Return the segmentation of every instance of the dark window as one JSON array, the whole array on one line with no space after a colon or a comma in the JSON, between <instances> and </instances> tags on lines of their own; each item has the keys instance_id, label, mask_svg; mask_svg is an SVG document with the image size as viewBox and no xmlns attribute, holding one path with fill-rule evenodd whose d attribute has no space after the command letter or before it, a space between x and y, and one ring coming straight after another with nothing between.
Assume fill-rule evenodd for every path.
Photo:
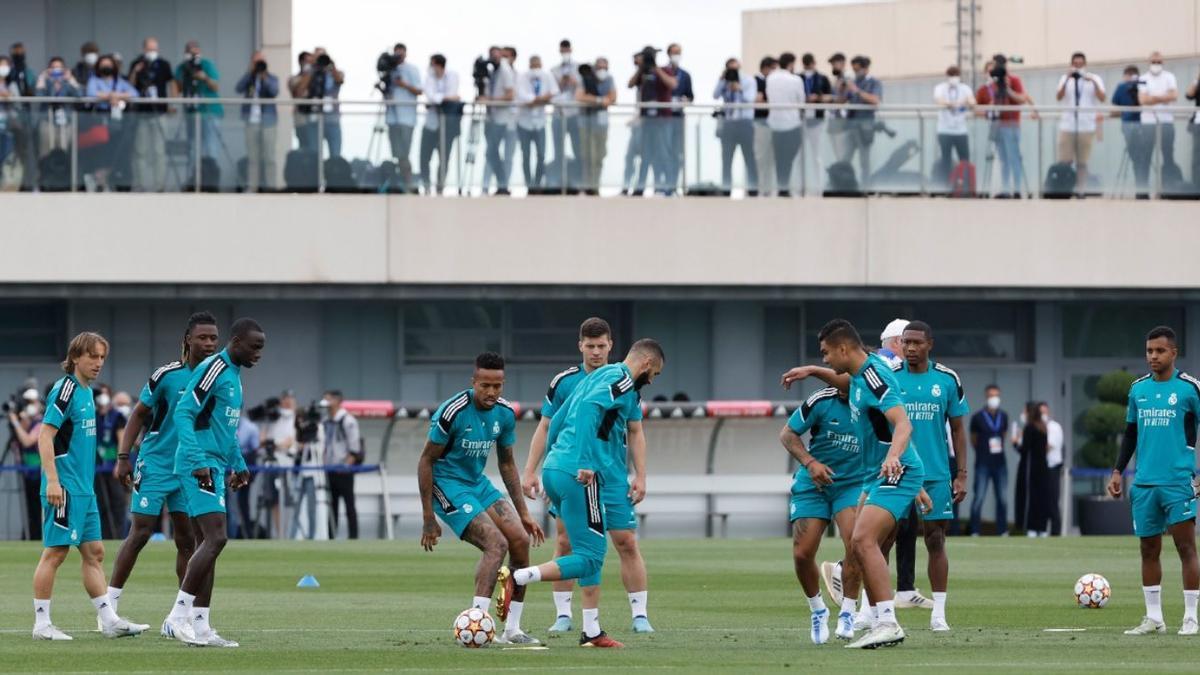
<instances>
[{"instance_id":1,"label":"dark window","mask_svg":"<svg viewBox=\"0 0 1200 675\"><path fill-rule=\"evenodd\" d=\"M458 361L473 358L482 351L502 351L503 326L502 319L501 303L454 302L427 302L406 306L404 310L404 352L406 361Z\"/></svg>"},{"instance_id":2,"label":"dark window","mask_svg":"<svg viewBox=\"0 0 1200 675\"><path fill-rule=\"evenodd\" d=\"M579 360L578 339L580 325L585 319L595 316L607 320L614 331L614 339L620 335L616 306L611 303L551 302L514 302L507 305L509 313L509 337L508 354L514 361L555 363ZM610 360L619 359L621 355L615 353L624 347L616 345Z\"/></svg>"},{"instance_id":3,"label":"dark window","mask_svg":"<svg viewBox=\"0 0 1200 675\"><path fill-rule=\"evenodd\" d=\"M66 353L66 307L64 302L5 302L0 304L0 359L11 361L26 360L61 359Z\"/></svg>"},{"instance_id":4,"label":"dark window","mask_svg":"<svg viewBox=\"0 0 1200 675\"><path fill-rule=\"evenodd\" d=\"M1168 325L1176 331L1179 350L1182 356L1185 350L1185 312L1181 305L1171 305L1106 303L1067 304L1062 308L1063 344L1063 356L1067 358L1136 357L1144 354L1146 332L1159 325Z\"/></svg>"}]
</instances>

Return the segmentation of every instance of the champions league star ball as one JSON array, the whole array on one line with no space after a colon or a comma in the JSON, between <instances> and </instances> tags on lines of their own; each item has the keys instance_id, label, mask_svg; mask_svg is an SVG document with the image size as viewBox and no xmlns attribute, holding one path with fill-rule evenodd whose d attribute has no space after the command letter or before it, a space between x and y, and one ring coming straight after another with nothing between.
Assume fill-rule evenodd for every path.
<instances>
[{"instance_id":1,"label":"champions league star ball","mask_svg":"<svg viewBox=\"0 0 1200 675\"><path fill-rule=\"evenodd\" d=\"M1103 608L1107 603L1111 594L1111 587L1105 577L1098 574L1085 574L1076 583L1074 587L1075 598L1080 608L1093 609Z\"/></svg>"},{"instance_id":2,"label":"champions league star ball","mask_svg":"<svg viewBox=\"0 0 1200 675\"><path fill-rule=\"evenodd\" d=\"M491 616L479 608L470 608L460 613L455 620L453 626L454 639L463 647L472 648L478 648L490 644L493 640L495 632L495 623Z\"/></svg>"}]
</instances>

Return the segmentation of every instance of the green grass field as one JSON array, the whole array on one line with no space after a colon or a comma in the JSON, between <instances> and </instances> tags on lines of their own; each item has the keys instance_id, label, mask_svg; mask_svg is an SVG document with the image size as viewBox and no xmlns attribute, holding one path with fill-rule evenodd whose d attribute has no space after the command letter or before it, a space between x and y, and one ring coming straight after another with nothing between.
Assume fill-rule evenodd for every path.
<instances>
[{"instance_id":1,"label":"green grass field","mask_svg":"<svg viewBox=\"0 0 1200 675\"><path fill-rule=\"evenodd\" d=\"M936 636L927 631L929 612L909 609L898 612L910 637L900 648L871 652L848 651L835 642L817 648L808 641L808 610L792 572L788 540L646 541L644 548L651 579L650 611L657 634L636 637L629 632L629 613L613 553L605 572L601 619L609 633L628 644L624 651L579 650L574 636L546 640L549 650L463 649L453 644L448 626L455 615L469 605L476 553L464 545L447 539L434 554L423 553L413 541L341 544L233 542L225 551L218 574L212 621L224 636L241 641L237 650L196 649L157 637L157 628L175 595L171 543L149 544L120 604L121 614L153 626L152 634L110 641L96 634L94 613L79 583L78 557L74 552L60 572L53 607L54 622L77 638L69 644L31 641L30 578L40 549L34 544L6 542L0 548L0 670L74 672L263 671L349 672L366 670L543 672L670 669L681 671L845 670L862 673L879 664L891 671L916 672L1172 671L1195 672L1200 639L1175 636L1183 609L1176 557L1165 556L1164 603L1170 635L1136 638L1120 634L1143 614L1135 539L1081 538L1050 540L957 538L950 541L952 572L948 615L954 633ZM1104 610L1077 610L1071 596L1074 579L1086 572L1103 573L1114 585L1114 597ZM554 614L548 583L531 589L523 624L542 640ZM302 574L316 575L320 589L295 588ZM827 556L836 558L836 543L826 539ZM535 550L535 561L549 557L549 548ZM1083 632L1044 632L1048 628L1078 628ZM115 557L116 543L108 543L109 560Z\"/></svg>"}]
</instances>

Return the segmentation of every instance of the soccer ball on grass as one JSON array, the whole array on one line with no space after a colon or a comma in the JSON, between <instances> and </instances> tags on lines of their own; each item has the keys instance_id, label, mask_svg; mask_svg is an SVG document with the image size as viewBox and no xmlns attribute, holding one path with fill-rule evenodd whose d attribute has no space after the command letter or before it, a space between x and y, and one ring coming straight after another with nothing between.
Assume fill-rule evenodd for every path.
<instances>
[{"instance_id":1,"label":"soccer ball on grass","mask_svg":"<svg viewBox=\"0 0 1200 675\"><path fill-rule=\"evenodd\" d=\"M463 611L456 618L453 624L453 630L454 638L461 646L469 648L478 648L488 645L493 641L495 632L495 623L491 616L480 608L474 607Z\"/></svg>"},{"instance_id":2,"label":"soccer ball on grass","mask_svg":"<svg viewBox=\"0 0 1200 675\"><path fill-rule=\"evenodd\" d=\"M1090 609L1104 608L1110 598L1112 588L1106 578L1098 574L1088 573L1079 578L1074 587L1075 600L1081 608Z\"/></svg>"}]
</instances>

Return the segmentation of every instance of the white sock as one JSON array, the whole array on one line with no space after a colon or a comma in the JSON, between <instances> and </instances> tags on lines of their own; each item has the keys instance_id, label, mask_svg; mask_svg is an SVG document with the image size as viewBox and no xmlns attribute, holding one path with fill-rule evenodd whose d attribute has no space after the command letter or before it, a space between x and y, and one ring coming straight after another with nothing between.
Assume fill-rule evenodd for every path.
<instances>
[{"instance_id":1,"label":"white sock","mask_svg":"<svg viewBox=\"0 0 1200 675\"><path fill-rule=\"evenodd\" d=\"M945 618L945 607L947 596L947 592L935 592L932 593L932 598L934 602L934 607L932 611L932 618Z\"/></svg>"},{"instance_id":2,"label":"white sock","mask_svg":"<svg viewBox=\"0 0 1200 675\"><path fill-rule=\"evenodd\" d=\"M848 613L852 615L856 612L856 601L852 598L844 597L841 606L841 613Z\"/></svg>"},{"instance_id":3,"label":"white sock","mask_svg":"<svg viewBox=\"0 0 1200 675\"><path fill-rule=\"evenodd\" d=\"M46 626L51 624L50 607L51 599L42 600L34 598L35 622L35 628Z\"/></svg>"},{"instance_id":4,"label":"white sock","mask_svg":"<svg viewBox=\"0 0 1200 675\"><path fill-rule=\"evenodd\" d=\"M1185 612L1184 619L1197 619L1197 605L1200 600L1200 590L1184 590Z\"/></svg>"},{"instance_id":5,"label":"white sock","mask_svg":"<svg viewBox=\"0 0 1200 675\"><path fill-rule=\"evenodd\" d=\"M1146 616L1152 620L1162 623L1163 619L1161 600L1161 585L1154 586L1143 586L1143 590L1146 608Z\"/></svg>"},{"instance_id":6,"label":"white sock","mask_svg":"<svg viewBox=\"0 0 1200 675\"><path fill-rule=\"evenodd\" d=\"M180 590L178 594L169 618L184 620L190 619L191 612L195 596Z\"/></svg>"},{"instance_id":7,"label":"white sock","mask_svg":"<svg viewBox=\"0 0 1200 675\"><path fill-rule=\"evenodd\" d=\"M539 568L535 567L527 567L516 571L513 575L514 583L523 586L535 582L541 581L541 573Z\"/></svg>"},{"instance_id":8,"label":"white sock","mask_svg":"<svg viewBox=\"0 0 1200 675\"><path fill-rule=\"evenodd\" d=\"M108 586L108 592L109 598L114 612L119 612L119 603L123 590L124 589L111 586Z\"/></svg>"},{"instance_id":9,"label":"white sock","mask_svg":"<svg viewBox=\"0 0 1200 675\"><path fill-rule=\"evenodd\" d=\"M505 625L504 635L513 635L521 632L520 623L521 616L523 609L523 602L511 601L508 616Z\"/></svg>"},{"instance_id":10,"label":"white sock","mask_svg":"<svg viewBox=\"0 0 1200 675\"><path fill-rule=\"evenodd\" d=\"M635 619L639 617L648 617L647 602L648 604L648 591L628 593L629 602L632 616Z\"/></svg>"},{"instance_id":11,"label":"white sock","mask_svg":"<svg viewBox=\"0 0 1200 675\"><path fill-rule=\"evenodd\" d=\"M601 631L598 618L599 614L598 608L582 608L583 626L583 632L589 638L593 638L599 635Z\"/></svg>"},{"instance_id":12,"label":"white sock","mask_svg":"<svg viewBox=\"0 0 1200 675\"><path fill-rule=\"evenodd\" d=\"M819 592L816 596L806 598L811 611L815 613L827 609L822 596Z\"/></svg>"},{"instance_id":13,"label":"white sock","mask_svg":"<svg viewBox=\"0 0 1200 675\"><path fill-rule=\"evenodd\" d=\"M120 620L114 609L107 593L105 593L92 599L92 604L96 609L99 617L104 625L110 625Z\"/></svg>"},{"instance_id":14,"label":"white sock","mask_svg":"<svg viewBox=\"0 0 1200 675\"><path fill-rule=\"evenodd\" d=\"M472 607L481 609L486 613L490 611L490 608L492 599L489 597L474 596Z\"/></svg>"},{"instance_id":15,"label":"white sock","mask_svg":"<svg viewBox=\"0 0 1200 675\"><path fill-rule=\"evenodd\" d=\"M895 614L894 601L882 601L877 604L877 617L879 623L896 623L896 618Z\"/></svg>"},{"instance_id":16,"label":"white sock","mask_svg":"<svg viewBox=\"0 0 1200 675\"><path fill-rule=\"evenodd\" d=\"M877 605L873 605L870 607L871 627L873 628L877 627L880 622L880 607ZM894 601L893 606L894 608Z\"/></svg>"},{"instance_id":17,"label":"white sock","mask_svg":"<svg viewBox=\"0 0 1200 675\"><path fill-rule=\"evenodd\" d=\"M555 591L553 594L554 602L556 609L556 616L572 617L572 603L573 591L562 591L564 592Z\"/></svg>"},{"instance_id":18,"label":"white sock","mask_svg":"<svg viewBox=\"0 0 1200 675\"><path fill-rule=\"evenodd\" d=\"M860 593L860 606L862 609L862 611L867 611L871 606L867 593L864 586L863 590Z\"/></svg>"},{"instance_id":19,"label":"white sock","mask_svg":"<svg viewBox=\"0 0 1200 675\"><path fill-rule=\"evenodd\" d=\"M192 622L194 631L197 636L203 636L208 635L211 631L209 620L210 610L206 607L194 607L192 612L193 622Z\"/></svg>"}]
</instances>

